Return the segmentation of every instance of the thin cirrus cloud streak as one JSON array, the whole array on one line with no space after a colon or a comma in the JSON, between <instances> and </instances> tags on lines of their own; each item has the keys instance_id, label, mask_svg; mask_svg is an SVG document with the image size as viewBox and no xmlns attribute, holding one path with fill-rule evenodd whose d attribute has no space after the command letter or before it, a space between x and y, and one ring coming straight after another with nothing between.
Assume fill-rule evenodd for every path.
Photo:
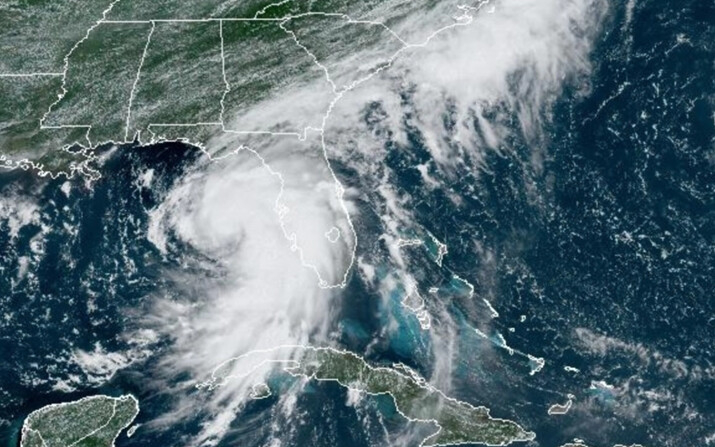
<instances>
[{"instance_id":1,"label":"thin cirrus cloud streak","mask_svg":"<svg viewBox=\"0 0 715 447\"><path fill-rule=\"evenodd\" d=\"M602 0L509 0L495 4L493 14L485 13L473 25L434 44L434 49L413 68L414 82L419 86L415 108L422 126L429 129L440 129L443 121L437 112L445 112L443 94L455 100L457 130L449 135L471 153L485 149L500 150L505 138L513 130L501 125L499 112L488 117L485 109L504 105L504 113L515 113L522 132L528 137L537 136L548 118L550 105L564 86L565 81L588 74L590 70L589 54L600 24L608 9L608 4ZM436 160L448 162L449 155L434 143L429 146ZM483 136L475 140L475 129Z\"/></svg>"},{"instance_id":2,"label":"thin cirrus cloud streak","mask_svg":"<svg viewBox=\"0 0 715 447\"><path fill-rule=\"evenodd\" d=\"M147 324L172 340L159 365L168 376L185 371L198 382L216 365L251 350L328 341L328 332L334 316L330 298L341 291L324 286L341 283L351 265L355 241L349 216L351 204L340 200L342 194L322 156L321 134L299 140L291 137L256 139L234 155L193 169L170 191L164 203L152 211L149 238L166 257L175 257L180 267L171 272L175 287L185 286L185 292L155 299L154 311L146 318ZM605 0L503 0L483 7L469 25L456 27L433 39L428 45L403 52L388 69L346 94L335 104L325 124L325 139L330 156L355 170L367 186L391 195L396 194L378 166L386 153L363 124L363 109L373 101L382 103L395 139L404 138L407 119L423 133L436 165L446 169L464 154L497 149L510 130L482 116L483 107L500 102L517 114L523 132L537 134L551 102L567 78L589 73L589 52L600 21L608 8ZM210 416L195 441L195 445L213 444L225 434L252 386L270 372L267 368L244 380L231 382L204 399ZM453 330L432 330L435 346L450 347L436 357L440 381L448 388ZM387 232L395 232L412 218L408 202L385 196L393 204L380 217ZM414 17L405 15L400 30L409 41L409 23L443 23L443 12L438 8ZM443 123L449 97L457 116L457 130L446 131ZM405 105L399 98L401 87L415 85L412 105ZM462 153L443 143L445 139L458 140ZM261 114L280 109L278 97ZM186 416L179 409L164 421ZM395 258L395 269L405 269L404 263ZM396 274L407 279L412 274L406 270ZM483 137L478 141L471 136L477 129ZM227 146L232 135L220 137ZM297 97L286 91L285 98Z\"/></svg>"},{"instance_id":3,"label":"thin cirrus cloud streak","mask_svg":"<svg viewBox=\"0 0 715 447\"><path fill-rule=\"evenodd\" d=\"M373 151L375 147L369 133L361 129L364 106L371 102L380 102L386 110L390 128L397 140L405 141L405 112L411 112L408 122L422 132L434 161L444 170L467 155L476 160L484 150L499 150L506 137L515 130L499 123L506 113L517 115L520 128L527 136L537 136L548 118L549 107L566 82L587 75L591 69L589 55L609 6L606 0L504 0L490 3L481 8L471 24L454 28L437 36L425 47L405 51L381 77L371 80L343 97L332 113L326 132L329 137L352 131L362 130L363 147L353 145L356 150ZM457 124L456 129L445 129L444 120L450 114ZM339 158L345 153L339 147L329 147L332 156ZM399 95L411 91L410 103L406 104ZM584 81L577 86L586 90L588 84ZM414 19L421 24L427 20L423 17Z\"/></svg>"},{"instance_id":4,"label":"thin cirrus cloud streak","mask_svg":"<svg viewBox=\"0 0 715 447\"><path fill-rule=\"evenodd\" d=\"M528 139L539 141L550 118L550 107L568 82L582 92L588 89L587 79L591 70L590 53L610 6L605 0L505 0L493 2L482 8L470 25L458 27L433 39L426 47L404 52L384 74L344 96L334 109L326 129L329 154L357 171L364 187L375 196L373 208L379 215L387 247L395 247L404 230L419 226L410 197L391 182L394 176L383 161L388 155L389 140L409 149L408 131L418 131L431 157L430 163L443 178L450 178L458 166L477 172L482 166L483 155L489 151L509 151L507 137L518 131ZM434 348L434 381L442 389L449 389L455 332L451 327L449 314L436 302L432 302L431 310L441 323L433 326L430 332ZM407 283L415 273L405 260L402 250L393 249L387 255L393 274ZM385 261L360 251L360 270L375 271ZM427 188L436 186L439 177L422 170ZM538 162L542 146L534 143L532 161ZM381 111L365 119L367 111L377 105ZM517 127L504 125L512 115L517 117ZM451 129L444 125L446 115L456 124ZM374 115L379 116L379 130L375 130ZM390 291L390 284L380 284L379 288ZM420 16L415 21L423 24L426 17Z\"/></svg>"}]
</instances>

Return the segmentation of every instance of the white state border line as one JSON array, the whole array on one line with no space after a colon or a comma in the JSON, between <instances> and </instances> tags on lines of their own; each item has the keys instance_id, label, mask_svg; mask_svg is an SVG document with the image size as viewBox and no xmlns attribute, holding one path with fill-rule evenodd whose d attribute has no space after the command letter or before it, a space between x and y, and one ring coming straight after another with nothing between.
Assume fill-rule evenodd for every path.
<instances>
[{"instance_id":1,"label":"white state border line","mask_svg":"<svg viewBox=\"0 0 715 447\"><path fill-rule=\"evenodd\" d=\"M119 0L114 0L103 13L103 17L94 25L88 29L85 37L76 44L65 57L65 71L61 74L54 74L63 77L62 93L56 102L52 104L41 120L41 128L49 128L43 122L52 109L67 93L65 86L70 56L81 43L88 38L91 31L102 23L151 23L152 27L146 44L144 53L130 97L129 112L134 91L139 78L143 59L149 46L156 23L172 23L212 22L218 21L220 25L221 51L224 82L227 86L221 101L221 123L171 124L151 124L147 126L180 127L211 125L221 126L224 132L236 134L263 134L278 135L273 132L246 132L226 130L224 116L225 111L224 100L230 89L225 70L223 31L223 21L258 22L275 22L293 37L297 45L309 54L317 65L325 71L328 82L332 85L336 96L330 104L319 128L305 128L304 135L311 130L319 132L324 158L335 182L337 196L353 234L353 243L351 260L340 284L328 285L321 276L316 266L309 264L305 261L302 249L298 246L295 234L289 235L285 227L284 219L286 208L281 202L284 192L285 181L281 173L272 169L263 157L256 150L243 146L235 150L234 154L246 149L258 158L271 175L275 176L280 180L281 189L275 203L275 209L285 236L299 253L302 265L315 271L321 288L344 288L355 261L358 241L356 232L343 197L345 192L333 169L328 156L325 141L325 129L333 109L346 93L391 66L400 54L408 49L425 47L438 35L450 29L470 24L474 18L469 11L478 11L491 0L481 0L476 7L459 4L458 9L462 10L463 15L455 17L455 22L436 31L419 44L409 44L396 33L383 23L367 21L357 21L344 14L310 13L273 19L249 18L226 18L124 21L106 20L107 15ZM327 70L307 48L302 44L294 33L283 26L288 20L311 15L340 17L352 23L364 23L383 27L404 45L388 61L364 77L355 81L339 92ZM421 446L439 434L442 428L436 420L422 420L410 418L402 413L398 407L397 411L408 420L434 423L438 427L437 431L423 440ZM447 396L427 383L428 388L437 392L445 399L465 405L473 409L482 408L489 416L489 409L485 407L475 407L468 403ZM534 432L527 432L515 422L497 418L492 419L513 423L523 430L531 440L535 438ZM294 346L295 348L312 349L326 349L346 353L332 348L317 348L306 346ZM255 352L271 352L283 347L278 347L270 350L260 350L252 351L242 357ZM130 116L128 112L125 140L128 132ZM238 359L232 358L217 366L214 371L226 363ZM88 127L77 125L51 127L51 128L74 127ZM273 5L284 4L285 0L264 8L263 12ZM219 159L213 157L204 149L212 162ZM5 77L20 77L23 75L6 75ZM366 362L367 368L376 369ZM362 357L354 353L349 353L360 358L365 361ZM373 394L357 388L357 391ZM339 381L330 379L316 379L320 380ZM287 361L266 361L282 363ZM398 370L390 370L401 375ZM387 394L394 398L390 392L380 394ZM341 384L346 387L352 389L349 385ZM296 135L291 132L285 135Z\"/></svg>"},{"instance_id":2,"label":"white state border line","mask_svg":"<svg viewBox=\"0 0 715 447\"><path fill-rule=\"evenodd\" d=\"M220 52L222 65L222 76L225 87L224 91L220 100L220 118L222 130L225 132L226 131L225 124L225 102L226 96L231 92L231 86L227 79L226 70L225 47L223 28L223 21L219 21Z\"/></svg>"},{"instance_id":3,"label":"white state border line","mask_svg":"<svg viewBox=\"0 0 715 447\"><path fill-rule=\"evenodd\" d=\"M142 55L132 88L130 94L127 110L124 141L128 141L129 137L131 114L132 107L136 91L140 78L141 73L151 42L152 37L155 31L156 26L155 22L151 22L152 27L149 32Z\"/></svg>"},{"instance_id":4,"label":"white state border line","mask_svg":"<svg viewBox=\"0 0 715 447\"><path fill-rule=\"evenodd\" d=\"M34 73L0 73L0 78L14 78L37 77L60 77L65 74L61 72L56 73L50 72L36 72Z\"/></svg>"},{"instance_id":5,"label":"white state border line","mask_svg":"<svg viewBox=\"0 0 715 447\"><path fill-rule=\"evenodd\" d=\"M337 86L331 78L330 73L327 67L320 63L317 57L305 46L300 42L297 36L293 31L288 29L284 25L292 19L287 19L282 21L278 24L279 28L292 37L296 45L303 50L324 73L327 81L331 86L334 94L338 95L339 93Z\"/></svg>"},{"instance_id":6,"label":"white state border line","mask_svg":"<svg viewBox=\"0 0 715 447\"><path fill-rule=\"evenodd\" d=\"M240 22L282 22L287 20L300 18L310 16L336 17L355 22L361 22L353 19L348 15L343 13L333 13L318 11L315 11L273 18L239 17L214 17L198 18L176 19L156 19L134 20L104 20L103 23L128 24L137 24L154 22L161 23L167 23L176 22L180 23L213 22L223 21ZM375 21L364 21L362 22L385 26L383 23Z\"/></svg>"},{"instance_id":7,"label":"white state border line","mask_svg":"<svg viewBox=\"0 0 715 447\"><path fill-rule=\"evenodd\" d=\"M72 125L46 126L44 122L53 109L67 93L66 85L70 56L89 36L92 31L103 23L151 23L153 30L156 23L187 22L219 22L222 48L222 63L224 67L224 81L227 87L222 100L231 88L225 76L225 66L222 25L222 21L261 22L269 22L278 23L281 28L292 35L298 46L304 49L314 60L317 66L324 70L328 81L333 87L335 96L330 104L318 128L310 126L305 128L301 139L305 139L310 131L318 132L320 136L323 156L335 184L335 193L352 235L352 241L344 240L348 246L352 245L349 263L339 283L329 284L320 274L317 266L306 262L303 250L298 244L297 236L288 232L285 225L286 206L281 203L285 183L281 173L272 169L266 161L257 151L240 145L232 154L236 154L243 150L248 150L258 157L269 172L281 180L281 190L276 200L276 212L285 237L292 244L291 249L298 252L303 266L314 271L318 278L318 286L323 289L345 288L350 273L356 261L358 237L344 198L345 190L331 165L325 140L325 128L334 108L344 95L393 65L394 61L404 52L410 49L425 47L438 35L449 30L472 23L474 17L469 13L478 11L491 0L480 0L477 6L460 5L456 7L463 14L454 18L455 22L435 31L419 44L405 44L386 61L365 76L338 91L328 71L307 48L303 46L293 32L284 28L283 24L293 19L310 16L337 17L352 23L370 24L388 29L400 42L405 43L403 39L383 23L379 22L354 20L346 14L336 13L312 12L271 19L249 18L234 19L228 18L188 19L132 21L108 21L107 16L120 0L114 0L103 12L102 18L89 28L82 39L76 43L64 58L65 69L63 73L62 92L40 120L40 129L87 128L86 138L90 148L93 146L90 136L92 125ZM222 115L220 125L225 133L244 135L296 135L293 133L279 133L267 131L230 131L225 129L225 121ZM208 157L210 161L217 161L225 157L213 157L202 144L197 145ZM97 145L106 144L121 144L130 143L126 141L113 141L97 142ZM190 138L181 138L177 140L196 145ZM177 124L172 127L197 126L202 124ZM154 135L151 130L152 122L146 128ZM140 76L141 64L136 79ZM172 124L164 124L165 128Z\"/></svg>"},{"instance_id":8,"label":"white state border line","mask_svg":"<svg viewBox=\"0 0 715 447\"><path fill-rule=\"evenodd\" d=\"M473 18L466 13L467 10L478 10L490 0L482 0L477 7L461 5L457 7L466 14L455 18L456 23L437 30L422 43L418 44L409 44L390 28L382 22L376 21L354 20L349 15L341 13L310 12L276 18L264 19L256 16L273 6L284 4L286 0L266 6L262 11L257 12L254 18L225 18L179 19L132 20L108 20L107 16L120 0L114 0L103 12L102 17L86 31L85 36L76 43L64 58L64 69L63 73L5 74L4 77L21 77L46 75L63 77L62 92L56 101L49 106L48 110L40 120L40 129L83 128L87 128L87 141L91 147L93 143L89 137L93 124L70 124L53 126L44 124L48 116L56 105L62 100L67 93L66 84L69 67L69 58L82 42L88 39L91 32L101 24L142 23L152 25L135 81L130 94L124 140L122 143L128 143L129 124L132 104L141 69L157 23L171 23L220 22L221 51L224 81L227 87L221 100L221 124L225 132L245 134L272 134L281 135L296 134L292 132L278 133L267 131L233 131L225 129L225 121L223 117L225 111L224 100L230 89L225 72L225 62L223 42L223 21L260 22L273 22L278 23L279 27L292 36L297 45L304 50L325 73L327 79L337 96L331 105L326 118L332 108L342 95L364 82L391 65L396 57L406 49L423 47L438 34L448 29L469 23ZM285 28L284 24L291 20L310 16L333 17L341 18L349 23L368 24L384 28L404 45L389 59L362 79L357 80L339 91L330 77L328 69L319 62L317 58L303 45L292 31ZM321 127L314 130L323 132L325 125L325 118ZM119 143L113 140L96 144ZM303 136L312 128L308 127L303 130ZM172 125L175 123L167 123L162 126ZM201 123L191 123L190 124L201 125Z\"/></svg>"},{"instance_id":9,"label":"white state border line","mask_svg":"<svg viewBox=\"0 0 715 447\"><path fill-rule=\"evenodd\" d=\"M52 110L52 108L60 102L68 92L66 88L67 76L69 68L69 58L80 45L89 38L91 32L105 21L107 16L113 8L120 0L113 0L107 8L102 12L102 18L100 19L87 30L84 37L77 42L64 57L64 67L62 79L62 93L58 95L58 99L50 105L47 111L40 120L40 128L44 129L44 121ZM81 126L72 126L76 128Z\"/></svg>"},{"instance_id":10,"label":"white state border line","mask_svg":"<svg viewBox=\"0 0 715 447\"><path fill-rule=\"evenodd\" d=\"M280 0L282 1L272 3L267 5L260 10L256 12L256 13L253 18L258 19L260 15L264 14L270 9L274 7L278 7L286 4L291 2L293 0Z\"/></svg>"}]
</instances>

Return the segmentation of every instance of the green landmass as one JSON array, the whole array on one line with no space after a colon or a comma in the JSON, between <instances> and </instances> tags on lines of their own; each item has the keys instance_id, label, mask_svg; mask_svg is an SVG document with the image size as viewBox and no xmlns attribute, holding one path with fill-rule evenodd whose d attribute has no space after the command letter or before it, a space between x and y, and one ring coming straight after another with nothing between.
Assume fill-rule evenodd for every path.
<instances>
[{"instance_id":1,"label":"green landmass","mask_svg":"<svg viewBox=\"0 0 715 447\"><path fill-rule=\"evenodd\" d=\"M262 352L255 353L257 364L264 364L269 359L274 364L281 363L284 370L293 375L321 381L334 381L347 388L371 395L390 395L398 412L410 421L435 424L439 429L421 442L422 447L468 444L506 445L515 442L532 440L535 435L525 430L515 422L491 417L488 408L476 406L448 397L430 385L413 371L401 365L390 367L373 367L358 355L348 352L328 348L294 347L299 353L291 355L288 349L285 359L275 359L276 355L280 356L280 350L276 350L273 355ZM232 375L237 365L250 361L251 353L223 364L214 371L211 386L219 385L237 376Z\"/></svg>"},{"instance_id":2,"label":"green landmass","mask_svg":"<svg viewBox=\"0 0 715 447\"><path fill-rule=\"evenodd\" d=\"M20 447L112 447L117 436L132 423L139 411L138 402L131 394L117 398L106 396L93 396L69 403L50 405L32 413L26 418L23 427Z\"/></svg>"},{"instance_id":3,"label":"green landmass","mask_svg":"<svg viewBox=\"0 0 715 447\"><path fill-rule=\"evenodd\" d=\"M395 54L405 45L383 26L377 24L353 22L340 17L317 15L307 15L285 21L281 27L295 36L301 45L305 47L328 72L338 90L344 90L378 70L387 66Z\"/></svg>"},{"instance_id":4,"label":"green landmass","mask_svg":"<svg viewBox=\"0 0 715 447\"><path fill-rule=\"evenodd\" d=\"M0 78L0 152L23 155L32 155L34 147L50 144L60 148L65 144L69 144L75 138L82 142L86 129L54 131L50 129L41 132L39 128L39 120L57 98L57 93L61 86L61 80L55 77L33 77L31 78Z\"/></svg>"},{"instance_id":5,"label":"green landmass","mask_svg":"<svg viewBox=\"0 0 715 447\"><path fill-rule=\"evenodd\" d=\"M109 5L110 1L88 0L65 0L61 1L51 0L2 0L0 4L0 58L0 73L62 72L64 68L64 58L76 43L85 36L87 30L101 18L103 12Z\"/></svg>"},{"instance_id":6,"label":"green landmass","mask_svg":"<svg viewBox=\"0 0 715 447\"><path fill-rule=\"evenodd\" d=\"M150 24L102 24L93 29L86 40L81 43L69 57L69 67L64 85L66 92L58 102L53 105L43 122L43 126L84 126L91 129L88 135L92 145L108 141L123 141L124 137L130 96L151 26Z\"/></svg>"},{"instance_id":7,"label":"green landmass","mask_svg":"<svg viewBox=\"0 0 715 447\"><path fill-rule=\"evenodd\" d=\"M216 18L252 18L264 8L276 2L272 0L244 0L238 1L216 0L203 0L199 1L193 0L121 0L107 17L111 20L176 20Z\"/></svg>"},{"instance_id":8,"label":"green landmass","mask_svg":"<svg viewBox=\"0 0 715 447\"><path fill-rule=\"evenodd\" d=\"M222 129L220 125L175 126L158 125L154 124L147 127L146 132L142 132L142 141L146 143L150 142L167 141L180 141L188 144L192 144L204 149L207 141L212 137L220 133ZM213 151L212 155L217 153Z\"/></svg>"},{"instance_id":9,"label":"green landmass","mask_svg":"<svg viewBox=\"0 0 715 447\"><path fill-rule=\"evenodd\" d=\"M291 35L281 28L279 22L223 22L223 33L226 81L230 87L224 98L226 130L251 131L261 130L291 132L301 132L306 126L320 126L323 114L334 97L334 93L323 71L315 63L311 56L298 46ZM300 90L310 85L318 90L311 90L308 100L312 104L319 105L320 113L314 116L308 114L288 116L285 110L265 115L258 121L249 121L241 119L244 114L263 101L267 101L280 96L283 92ZM290 127L286 127L286 121L290 121Z\"/></svg>"},{"instance_id":10,"label":"green landmass","mask_svg":"<svg viewBox=\"0 0 715 447\"><path fill-rule=\"evenodd\" d=\"M220 22L158 22L155 26L139 76L133 102L128 138L132 139L137 132L145 132L150 123L168 123L183 124L216 123L221 122L221 99L226 88L222 71Z\"/></svg>"},{"instance_id":11,"label":"green landmass","mask_svg":"<svg viewBox=\"0 0 715 447\"><path fill-rule=\"evenodd\" d=\"M76 172L97 174L84 168L93 148L104 143L131 143L138 134L142 143L147 135L159 138L165 132L179 139L202 146L224 131L248 133L264 132L301 135L309 128L319 129L339 92L347 90L386 66L405 44L392 31L376 21L399 28L405 15L427 13L453 23L458 0L383 1L371 0L356 2L345 0L284 1L250 0L235 2L224 0L63 0L11 0L0 3L0 54L0 166L11 169L21 167L52 174Z\"/></svg>"},{"instance_id":12,"label":"green landmass","mask_svg":"<svg viewBox=\"0 0 715 447\"><path fill-rule=\"evenodd\" d=\"M0 167L31 169L42 175L63 170L73 171L84 168L84 172L91 175L92 170L86 166L89 160L86 154L77 151L73 152L65 150L76 145L89 145L86 138L87 128L39 129L39 119L57 98L56 94L61 85L61 79L54 77L0 78Z\"/></svg>"},{"instance_id":13,"label":"green landmass","mask_svg":"<svg viewBox=\"0 0 715 447\"><path fill-rule=\"evenodd\" d=\"M440 427L438 432L424 441L422 446L452 445L466 443L481 443L491 445L506 445L512 442L532 439L533 435L512 421L490 418L488 409L484 407L475 407L463 402L449 398L420 379L391 368L380 368L372 367L360 357L355 354L327 349L309 349L300 361L300 366L286 369L292 372L319 380L335 381L347 387L371 394L390 394L399 412L410 420L433 421Z\"/></svg>"}]
</instances>

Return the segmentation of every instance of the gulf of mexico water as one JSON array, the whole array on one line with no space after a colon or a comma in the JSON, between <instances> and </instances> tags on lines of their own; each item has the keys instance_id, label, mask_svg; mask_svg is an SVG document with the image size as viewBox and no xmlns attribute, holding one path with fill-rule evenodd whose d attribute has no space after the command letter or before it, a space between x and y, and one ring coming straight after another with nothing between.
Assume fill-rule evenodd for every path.
<instances>
[{"instance_id":1,"label":"gulf of mexico water","mask_svg":"<svg viewBox=\"0 0 715 447\"><path fill-rule=\"evenodd\" d=\"M493 112L514 130L503 151L486 151L481 171L465 167L451 177L432 172L441 187L429 189L414 166L430 161L421 130L412 127L406 148L396 141L386 141L392 184L410 195L417 227L428 231L450 249L440 266L429 252L414 252L412 262L424 267L418 275L421 285L438 289L436 294L423 294L437 326L441 323L437 309L446 309L457 324L451 396L491 408L493 415L512 419L538 434L533 446L555 447L579 437L594 446L637 443L649 446L709 445L715 432L715 379L713 345L715 338L715 150L713 49L715 10L711 1L639 1L615 5L591 58L594 70L588 79L575 80L559 97L542 135L520 135L515 117ZM201 411L170 428L155 423L187 390L156 389L153 366L170 340L152 340L150 352L124 357L111 354L135 352L143 346L124 337L154 292L183 294L162 273L165 267L182 261L163 258L146 238L148 215L190 164L199 163L200 152L186 145L172 143L149 147L126 146L107 154L102 179L92 184L39 179L27 172L1 173L0 291L2 314L0 326L0 443L15 446L23 417L40 406L96 393L136 393L143 409L136 422L143 425L132 438L119 437L118 446L184 445L199 430L206 415ZM275 396L243 406L222 445L266 445L278 438L286 445L347 446L401 444L399 433L409 429L388 400L368 398L346 406L348 393L336 385L311 383L301 388L293 405L300 411L287 416L279 410L286 394L295 393L295 383L280 374L271 381ZM397 293L385 300L356 274L336 302L340 317L332 323L339 343L377 363L403 362L429 377L435 370L431 341ZM382 231L369 210L378 199L366 194L358 223L361 240L375 238ZM360 189L362 182L348 164L337 169L345 184ZM76 352L94 353L91 370L77 366ZM566 415L548 415L548 407L573 400ZM360 245L359 255L369 256L373 246Z\"/></svg>"}]
</instances>

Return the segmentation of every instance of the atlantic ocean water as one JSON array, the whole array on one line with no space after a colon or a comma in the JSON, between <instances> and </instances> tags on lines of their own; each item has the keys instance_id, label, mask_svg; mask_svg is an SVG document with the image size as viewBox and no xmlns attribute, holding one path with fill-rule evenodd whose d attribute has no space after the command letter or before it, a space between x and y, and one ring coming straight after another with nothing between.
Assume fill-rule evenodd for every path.
<instances>
[{"instance_id":1,"label":"atlantic ocean water","mask_svg":"<svg viewBox=\"0 0 715 447\"><path fill-rule=\"evenodd\" d=\"M423 131L405 118L409 142L386 139L391 183L410 197L419 225L449 248L440 265L429 252L412 252L410 263L425 267L417 274L427 305L437 326L444 308L457 323L451 396L492 409L492 416L513 419L538 435L528 446L557 447L578 437L594 447L636 443L654 447L706 446L715 443L715 54L715 3L705 0L672 1L644 0L614 5L590 59L593 69L587 78L568 79L538 133L521 132L517 116L504 113L507 105L489 104L500 124L514 131L500 150L487 151L475 172L473 160L463 160L450 175L431 172L441 187L429 187L415 167L430 161ZM206 162L200 150L178 142L149 146L130 145L99 149L102 178L96 181L39 178L29 171L0 173L0 445L16 446L23 417L44 405L94 394L135 393L142 407L135 436L118 438L117 446L184 446L201 428L205 415L200 407L178 425L162 423L162 414L189 394L200 401L200 390L181 386L192 377L159 377L163 351L171 345L171 338L139 340L126 338L125 333L141 334L140 322L153 296L200 296L201 284L180 284L165 275L167 268L195 269L210 281L221 281L221 267L186 248L186 258L164 257L147 238L149 214L190 167ZM353 397L336 384L309 383L293 401L298 415L280 410L281 394L293 392L295 379L278 374L271 378L272 397L245 404L220 445L267 446L275 433L270 424L284 426L289 445L339 446L400 445L399 433L408 425L385 396L346 405ZM355 273L333 305L338 317L330 323L338 343L377 364L405 363L429 378L434 371L431 342L398 294L386 301ZM367 191L358 202L358 255L380 250L377 198ZM335 163L336 172L346 186L361 190L365 185L349 163ZM364 111L373 132L383 132L380 103ZM549 406L573 402L565 415L549 415ZM412 91L405 87L403 102L410 104ZM74 358L78 352L91 353L91 360Z\"/></svg>"}]
</instances>

